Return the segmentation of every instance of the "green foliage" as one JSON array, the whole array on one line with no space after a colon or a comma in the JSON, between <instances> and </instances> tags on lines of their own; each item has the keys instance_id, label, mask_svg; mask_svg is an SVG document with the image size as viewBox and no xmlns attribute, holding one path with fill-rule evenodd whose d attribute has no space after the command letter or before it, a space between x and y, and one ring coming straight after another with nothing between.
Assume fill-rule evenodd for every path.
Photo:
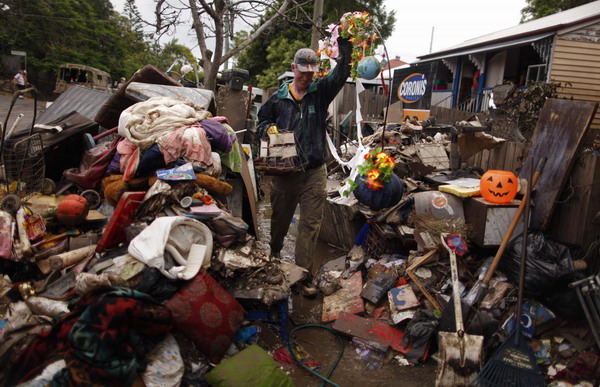
<instances>
[{"instance_id":1,"label":"green foliage","mask_svg":"<svg viewBox=\"0 0 600 387\"><path fill-rule=\"evenodd\" d=\"M521 22L529 21L550 15L576 7L582 5L589 3L596 0L526 0L527 4L528 5L521 10Z\"/></svg>"},{"instance_id":2,"label":"green foliage","mask_svg":"<svg viewBox=\"0 0 600 387\"><path fill-rule=\"evenodd\" d=\"M137 12L134 3L128 2L126 6L126 17L115 11L109 0L3 0L0 4L5 5L0 10L0 54L9 54L11 50L27 51L29 78L33 82L45 78L46 83L52 83L60 65L64 63L78 63L98 68L109 72L114 80L124 77L128 78L137 70L147 64L151 64L162 70L166 70L175 60L179 61L176 71L185 63L196 64L196 59L190 49L173 40L162 47L155 43L148 42L141 26L129 18Z\"/></svg>"},{"instance_id":3,"label":"green foliage","mask_svg":"<svg viewBox=\"0 0 600 387\"><path fill-rule=\"evenodd\" d=\"M155 47L155 57L148 63L152 63L156 67L164 71L166 71L175 61L176 65L173 69L175 71L180 71L181 66L187 63L191 65L195 64L197 61L195 57L189 48L178 43L178 39L174 39L166 44L161 48L159 47Z\"/></svg>"},{"instance_id":4,"label":"green foliage","mask_svg":"<svg viewBox=\"0 0 600 387\"><path fill-rule=\"evenodd\" d=\"M133 29L131 21L115 12L110 0L29 0L25 1L15 0L3 0L4 7L0 11L0 53L9 54L11 50L22 50L27 52L30 80L44 74L48 77L55 75L59 65L65 63L78 63L98 68L109 72L115 80L122 76L129 77L132 73L145 64L149 56L148 46Z\"/></svg>"},{"instance_id":5,"label":"green foliage","mask_svg":"<svg viewBox=\"0 0 600 387\"><path fill-rule=\"evenodd\" d=\"M294 24L281 17L265 32L257 39L243 52L238 56L237 67L244 68L250 72L250 83L257 84L259 76L265 76L272 71L269 68L276 65L272 61L266 60L269 47L280 46L283 40L303 42L302 48L310 45L311 33L311 27L310 23ZM384 40L391 36L396 20L395 11L386 12L383 0L337 0L324 2L323 26L333 23L337 23L344 13L354 11L366 11L373 15L377 26ZM306 2L303 8L307 15L313 15L313 2ZM280 68L289 69L290 60L286 57ZM263 23L262 18L257 26ZM274 83L269 86L277 85Z\"/></svg>"},{"instance_id":6,"label":"green foliage","mask_svg":"<svg viewBox=\"0 0 600 387\"><path fill-rule=\"evenodd\" d=\"M268 46L267 51L266 62L272 64L263 73L257 76L258 87L264 89L277 85L277 77L282 73L291 69L291 64L293 61L294 55L297 50L305 46L304 42L297 40L289 40L285 38L275 40Z\"/></svg>"},{"instance_id":7,"label":"green foliage","mask_svg":"<svg viewBox=\"0 0 600 387\"><path fill-rule=\"evenodd\" d=\"M535 82L529 82L526 89L517 89L512 96L506 102L503 107L509 116L517 122L520 131L526 138L530 138L534 131L541 111L545 103L548 98L558 98L558 88L570 86L570 84Z\"/></svg>"}]
</instances>

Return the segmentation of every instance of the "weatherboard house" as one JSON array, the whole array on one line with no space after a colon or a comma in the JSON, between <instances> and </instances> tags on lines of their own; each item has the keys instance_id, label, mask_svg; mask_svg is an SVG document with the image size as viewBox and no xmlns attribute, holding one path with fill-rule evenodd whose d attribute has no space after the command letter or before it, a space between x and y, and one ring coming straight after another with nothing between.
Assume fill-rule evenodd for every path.
<instances>
[{"instance_id":1,"label":"weatherboard house","mask_svg":"<svg viewBox=\"0 0 600 387\"><path fill-rule=\"evenodd\" d=\"M466 41L461 44L418 57L418 61L410 65L413 71L396 71L394 78L394 98L402 100L406 111L414 102L401 93L402 81L414 74L432 74L428 81L428 93L422 94L427 109L435 106L472 111L487 111L493 87L509 82L525 88L530 81L556 82L563 85L559 90L560 96L577 100L600 101L600 0ZM600 129L600 113L596 113L590 129ZM471 102L471 95L476 95L476 103ZM477 87L472 91L475 75Z\"/></svg>"}]
</instances>

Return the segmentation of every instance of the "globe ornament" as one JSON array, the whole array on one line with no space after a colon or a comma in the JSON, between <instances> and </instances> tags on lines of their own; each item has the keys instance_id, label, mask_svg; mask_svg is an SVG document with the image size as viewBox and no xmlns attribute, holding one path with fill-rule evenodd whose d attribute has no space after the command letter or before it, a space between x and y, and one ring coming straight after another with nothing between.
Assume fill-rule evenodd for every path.
<instances>
[{"instance_id":1,"label":"globe ornament","mask_svg":"<svg viewBox=\"0 0 600 387\"><path fill-rule=\"evenodd\" d=\"M381 64L379 60L373 56L367 56L360 61L357 66L357 72L359 77L367 80L371 80L376 78L379 74L381 70Z\"/></svg>"}]
</instances>

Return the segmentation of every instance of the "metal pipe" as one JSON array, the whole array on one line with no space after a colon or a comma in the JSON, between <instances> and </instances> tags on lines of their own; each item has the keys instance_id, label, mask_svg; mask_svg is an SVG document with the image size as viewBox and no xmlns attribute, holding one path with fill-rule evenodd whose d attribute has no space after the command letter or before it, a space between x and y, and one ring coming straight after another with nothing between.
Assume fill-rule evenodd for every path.
<instances>
[{"instance_id":1,"label":"metal pipe","mask_svg":"<svg viewBox=\"0 0 600 387\"><path fill-rule=\"evenodd\" d=\"M571 284L568 286L575 288L579 300L589 325L591 329L595 339L597 347L600 348L600 336L594 326L594 322L585 301L580 288L579 286L572 286L575 284Z\"/></svg>"}]
</instances>

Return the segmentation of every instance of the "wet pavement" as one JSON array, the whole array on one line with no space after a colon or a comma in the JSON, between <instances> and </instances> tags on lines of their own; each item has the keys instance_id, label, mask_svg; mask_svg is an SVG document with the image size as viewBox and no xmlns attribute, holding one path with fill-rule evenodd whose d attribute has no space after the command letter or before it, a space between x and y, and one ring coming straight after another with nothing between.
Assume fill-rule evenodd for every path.
<instances>
[{"instance_id":1,"label":"wet pavement","mask_svg":"<svg viewBox=\"0 0 600 387\"><path fill-rule=\"evenodd\" d=\"M21 113L23 116L15 127L15 131L31 126L33 118L34 108L34 102L31 98L27 97L23 99L17 99L14 104L6 125L9 130L12 127ZM12 96L11 94L2 93L0 96L0 121L3 125L7 117L8 112L10 108ZM37 106L37 117L45 110L46 102L44 101L38 101Z\"/></svg>"},{"instance_id":2,"label":"wet pavement","mask_svg":"<svg viewBox=\"0 0 600 387\"><path fill-rule=\"evenodd\" d=\"M367 363L359 359L358 354L352 346L350 338L342 336L345 344L342 357L331 377L332 381L341 386L352 386L358 384L362 386L385 386L408 385L433 386L435 381L436 362L430 359L423 365L413 366L401 366L394 356L395 352L389 351L383 365L378 370L367 371ZM295 335L297 344L321 365L319 373L326 374L330 366L334 363L340 352L340 345L337 338L328 331L320 328L311 328L298 331ZM322 296L312 299L293 294L289 303L289 314L291 321L291 329L304 324L321 324ZM268 176L261 184L266 197L258 204L260 241L268 243L269 239L271 207L269 203ZM330 260L345 255L347 251L342 251L319 240L315 253L315 269ZM284 367L296 386L318 386L322 384L320 380L296 366ZM282 250L282 259L293 261L293 255L297 226L300 215L297 209Z\"/></svg>"}]
</instances>

